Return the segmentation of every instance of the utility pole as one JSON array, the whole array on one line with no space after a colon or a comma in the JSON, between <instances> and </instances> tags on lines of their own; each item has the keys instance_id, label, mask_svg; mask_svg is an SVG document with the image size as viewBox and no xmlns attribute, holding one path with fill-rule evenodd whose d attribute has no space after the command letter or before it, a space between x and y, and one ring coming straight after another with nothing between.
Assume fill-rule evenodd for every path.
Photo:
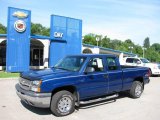
<instances>
[{"instance_id":1,"label":"utility pole","mask_svg":"<svg viewBox=\"0 0 160 120\"><path fill-rule=\"evenodd\" d=\"M142 47L143 53L143 59L145 55L145 52L146 48L144 47Z\"/></svg>"},{"instance_id":2,"label":"utility pole","mask_svg":"<svg viewBox=\"0 0 160 120\"><path fill-rule=\"evenodd\" d=\"M132 46L127 47L131 50L131 54L132 52L133 46Z\"/></svg>"},{"instance_id":3,"label":"utility pole","mask_svg":"<svg viewBox=\"0 0 160 120\"><path fill-rule=\"evenodd\" d=\"M97 45L98 48L98 43L100 40L100 38L98 37L96 37Z\"/></svg>"}]
</instances>

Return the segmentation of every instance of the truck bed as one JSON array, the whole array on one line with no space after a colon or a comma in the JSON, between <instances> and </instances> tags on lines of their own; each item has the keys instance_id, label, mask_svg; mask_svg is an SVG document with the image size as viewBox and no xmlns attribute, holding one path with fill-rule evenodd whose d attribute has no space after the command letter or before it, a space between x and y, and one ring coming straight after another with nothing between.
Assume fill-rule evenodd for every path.
<instances>
[{"instance_id":1,"label":"truck bed","mask_svg":"<svg viewBox=\"0 0 160 120\"><path fill-rule=\"evenodd\" d=\"M121 65L122 70L123 69L130 68L142 68L139 66L133 66Z\"/></svg>"}]
</instances>

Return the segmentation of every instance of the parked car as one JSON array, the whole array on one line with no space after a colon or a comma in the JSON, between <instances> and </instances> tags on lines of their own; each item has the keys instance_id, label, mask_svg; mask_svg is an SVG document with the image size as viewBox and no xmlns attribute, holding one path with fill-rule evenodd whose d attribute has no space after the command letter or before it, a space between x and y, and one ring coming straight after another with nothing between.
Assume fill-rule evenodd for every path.
<instances>
[{"instance_id":1,"label":"parked car","mask_svg":"<svg viewBox=\"0 0 160 120\"><path fill-rule=\"evenodd\" d=\"M50 108L54 115L59 116L64 116L70 114L75 111L75 106L79 107L82 104L86 104L108 99L115 98L117 97L119 92L124 91L128 92L132 98L139 98L143 92L145 84L149 83L149 69L145 67L136 67L120 66L119 60L116 56L112 55L96 55L80 55L68 56L61 60L53 67L47 69L35 71L31 70L32 71L22 73L18 84L16 84L16 90L17 94L20 98L23 101L29 105L37 107L46 108Z\"/></svg>"},{"instance_id":2,"label":"parked car","mask_svg":"<svg viewBox=\"0 0 160 120\"><path fill-rule=\"evenodd\" d=\"M123 60L119 60L121 61L121 65L130 66L137 66L148 67L150 69L151 75L160 75L160 64L156 63L152 63L148 60L145 58L131 57L124 57Z\"/></svg>"}]
</instances>

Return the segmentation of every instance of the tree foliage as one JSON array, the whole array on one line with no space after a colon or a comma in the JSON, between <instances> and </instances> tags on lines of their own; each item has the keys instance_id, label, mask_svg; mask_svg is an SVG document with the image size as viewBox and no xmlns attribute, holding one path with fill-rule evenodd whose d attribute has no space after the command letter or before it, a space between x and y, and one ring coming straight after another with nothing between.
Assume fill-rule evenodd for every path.
<instances>
[{"instance_id":1,"label":"tree foliage","mask_svg":"<svg viewBox=\"0 0 160 120\"><path fill-rule=\"evenodd\" d=\"M142 45L146 48L149 48L150 46L150 42L149 37L146 37L144 41L144 44Z\"/></svg>"},{"instance_id":2,"label":"tree foliage","mask_svg":"<svg viewBox=\"0 0 160 120\"><path fill-rule=\"evenodd\" d=\"M0 23L0 34L6 34L6 27Z\"/></svg>"},{"instance_id":3,"label":"tree foliage","mask_svg":"<svg viewBox=\"0 0 160 120\"><path fill-rule=\"evenodd\" d=\"M132 52L135 54L139 55L141 58L143 55L143 51L142 46L134 44L131 39L128 39L124 41L116 39L112 40L106 36L103 37L102 35L90 34L88 34L84 36L83 43L88 44L96 45L96 38L97 36L101 36L101 41L99 41L99 46L100 46L113 49L127 52L131 52L131 48L130 50L129 47L133 47ZM154 43L154 44L150 46L150 44L149 37L147 37L146 39L145 37L144 43L144 47L148 48L144 51L145 53L145 57L151 61L154 62L160 62L160 44L156 43Z\"/></svg>"},{"instance_id":4,"label":"tree foliage","mask_svg":"<svg viewBox=\"0 0 160 120\"><path fill-rule=\"evenodd\" d=\"M31 34L36 34L48 36L50 35L50 29L45 27L38 23L32 23L31 26Z\"/></svg>"}]
</instances>

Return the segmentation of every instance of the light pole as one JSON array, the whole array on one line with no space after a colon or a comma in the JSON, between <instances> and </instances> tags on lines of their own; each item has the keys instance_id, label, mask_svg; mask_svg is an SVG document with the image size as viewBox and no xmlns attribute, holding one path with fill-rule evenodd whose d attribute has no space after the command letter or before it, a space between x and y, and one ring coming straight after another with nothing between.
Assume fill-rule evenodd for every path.
<instances>
[{"instance_id":1,"label":"light pole","mask_svg":"<svg viewBox=\"0 0 160 120\"><path fill-rule=\"evenodd\" d=\"M144 57L144 56L146 48L144 47L142 47L143 53L143 59Z\"/></svg>"},{"instance_id":2,"label":"light pole","mask_svg":"<svg viewBox=\"0 0 160 120\"><path fill-rule=\"evenodd\" d=\"M98 37L96 37L97 45L98 48L98 43L100 40L100 38Z\"/></svg>"},{"instance_id":3,"label":"light pole","mask_svg":"<svg viewBox=\"0 0 160 120\"><path fill-rule=\"evenodd\" d=\"M132 46L127 47L131 50L131 54L132 52L133 46Z\"/></svg>"}]
</instances>

